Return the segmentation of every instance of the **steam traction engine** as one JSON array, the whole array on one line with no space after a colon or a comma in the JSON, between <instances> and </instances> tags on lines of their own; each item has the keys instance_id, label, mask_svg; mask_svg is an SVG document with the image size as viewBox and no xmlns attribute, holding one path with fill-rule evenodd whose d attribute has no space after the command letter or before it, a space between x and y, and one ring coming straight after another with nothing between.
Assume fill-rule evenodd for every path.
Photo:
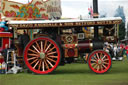
<instances>
[{"instance_id":1,"label":"steam traction engine","mask_svg":"<svg viewBox=\"0 0 128 85\"><path fill-rule=\"evenodd\" d=\"M24 61L25 63L28 68L28 69L37 74L47 74L52 72L59 64L60 63L64 61L65 59L70 60L70 58L75 58L79 57L79 55L87 53L89 54L88 61L89 68L94 72L97 73L104 73L108 71L110 69L111 65L111 57L108 53L103 50L103 43L107 41L110 42L115 42L117 39L117 31L116 26L121 23L121 18L98 18L100 19L80 20L69 20L41 21L11 21L9 22L9 26L13 28L18 30L21 29L33 30L37 30L36 33L33 33L33 38L27 45L24 50L24 55L23 53ZM94 26L98 26L99 31L102 30L100 35L100 31L98 34L99 34L99 37L97 38L94 36L93 35L95 32L96 34L95 29ZM92 34L91 33L87 33L91 31L89 30L92 30ZM106 29L108 29L108 31L103 31Z\"/></svg>"}]
</instances>

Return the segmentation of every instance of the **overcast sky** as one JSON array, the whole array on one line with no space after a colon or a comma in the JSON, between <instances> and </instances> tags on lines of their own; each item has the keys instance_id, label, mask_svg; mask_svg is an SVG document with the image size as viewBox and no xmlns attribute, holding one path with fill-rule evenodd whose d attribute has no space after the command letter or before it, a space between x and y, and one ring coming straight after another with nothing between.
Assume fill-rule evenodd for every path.
<instances>
[{"instance_id":1,"label":"overcast sky","mask_svg":"<svg viewBox=\"0 0 128 85\"><path fill-rule=\"evenodd\" d=\"M92 7L92 1L94 0L61 0L62 12L62 17L71 17L75 18L80 16L80 15L88 17L88 9L91 5ZM99 8L99 13L102 14L107 13L107 16L110 17L114 16L115 12L115 11L118 7L119 5L124 7L124 11L127 17L128 17L128 0L98 0L98 6L99 4L98 10Z\"/></svg>"},{"instance_id":2,"label":"overcast sky","mask_svg":"<svg viewBox=\"0 0 128 85\"><path fill-rule=\"evenodd\" d=\"M76 18L80 16L80 15L88 17L89 16L88 13L88 9L91 5L92 7L92 1L94 0L61 0L62 13L62 17L72 18ZM124 11L126 16L128 17L128 0L98 0L99 9L99 13L102 14L107 13L107 16L110 17L114 16L115 11L118 7L119 5L124 7ZM12 1L18 1L23 3L27 3L29 1L27 0L9 0ZM30 1L32 0L28 0Z\"/></svg>"}]
</instances>

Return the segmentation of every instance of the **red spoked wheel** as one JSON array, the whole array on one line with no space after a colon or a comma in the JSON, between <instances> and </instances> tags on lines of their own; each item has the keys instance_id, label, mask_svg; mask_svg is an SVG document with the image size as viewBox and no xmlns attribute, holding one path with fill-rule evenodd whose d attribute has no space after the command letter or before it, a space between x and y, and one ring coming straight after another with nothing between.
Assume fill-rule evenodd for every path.
<instances>
[{"instance_id":1,"label":"red spoked wheel","mask_svg":"<svg viewBox=\"0 0 128 85\"><path fill-rule=\"evenodd\" d=\"M107 72L110 68L111 66L111 59L110 55L106 52L102 50L97 50L93 52L92 52L89 57L88 62L89 68L94 72L100 74Z\"/></svg>"},{"instance_id":2,"label":"red spoked wheel","mask_svg":"<svg viewBox=\"0 0 128 85\"><path fill-rule=\"evenodd\" d=\"M52 72L58 65L60 61L60 54L61 56L60 50L58 46L55 41L49 38L45 37L39 37L41 38L37 38L33 40L29 43L28 44L25 49L24 52L24 60L27 67L33 72L37 74L47 74Z\"/></svg>"}]
</instances>

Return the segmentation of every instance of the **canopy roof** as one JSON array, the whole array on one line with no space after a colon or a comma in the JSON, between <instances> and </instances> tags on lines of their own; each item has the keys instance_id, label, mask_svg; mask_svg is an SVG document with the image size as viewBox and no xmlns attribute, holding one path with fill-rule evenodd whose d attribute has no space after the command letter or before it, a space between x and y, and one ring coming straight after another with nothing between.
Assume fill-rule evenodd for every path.
<instances>
[{"instance_id":1,"label":"canopy roof","mask_svg":"<svg viewBox=\"0 0 128 85\"><path fill-rule=\"evenodd\" d=\"M113 17L109 18L97 18L82 20L74 20L76 19L70 20L40 20L26 21L9 21L9 25L10 27L19 28L39 28L43 27L41 28L46 27L66 27L81 26L91 26L100 25L98 26L105 25L120 24L122 21L123 20L119 17Z\"/></svg>"}]
</instances>

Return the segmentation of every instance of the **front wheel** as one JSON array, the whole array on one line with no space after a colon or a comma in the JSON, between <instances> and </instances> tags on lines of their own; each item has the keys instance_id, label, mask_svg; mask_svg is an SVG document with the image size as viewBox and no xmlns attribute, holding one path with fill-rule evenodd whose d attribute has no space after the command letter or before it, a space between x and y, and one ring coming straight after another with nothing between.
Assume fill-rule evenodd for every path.
<instances>
[{"instance_id":1,"label":"front wheel","mask_svg":"<svg viewBox=\"0 0 128 85\"><path fill-rule=\"evenodd\" d=\"M38 74L46 74L50 73L59 65L61 54L59 47L55 41L47 37L39 37L41 38L37 38L28 43L29 44L25 47L24 54L24 60L26 65L29 69L30 70L35 73Z\"/></svg>"},{"instance_id":2,"label":"front wheel","mask_svg":"<svg viewBox=\"0 0 128 85\"><path fill-rule=\"evenodd\" d=\"M89 57L88 60L88 64L90 69L94 72L100 74L107 72L111 67L111 59L110 55L106 52L102 50L97 50L93 52L92 52Z\"/></svg>"}]
</instances>

